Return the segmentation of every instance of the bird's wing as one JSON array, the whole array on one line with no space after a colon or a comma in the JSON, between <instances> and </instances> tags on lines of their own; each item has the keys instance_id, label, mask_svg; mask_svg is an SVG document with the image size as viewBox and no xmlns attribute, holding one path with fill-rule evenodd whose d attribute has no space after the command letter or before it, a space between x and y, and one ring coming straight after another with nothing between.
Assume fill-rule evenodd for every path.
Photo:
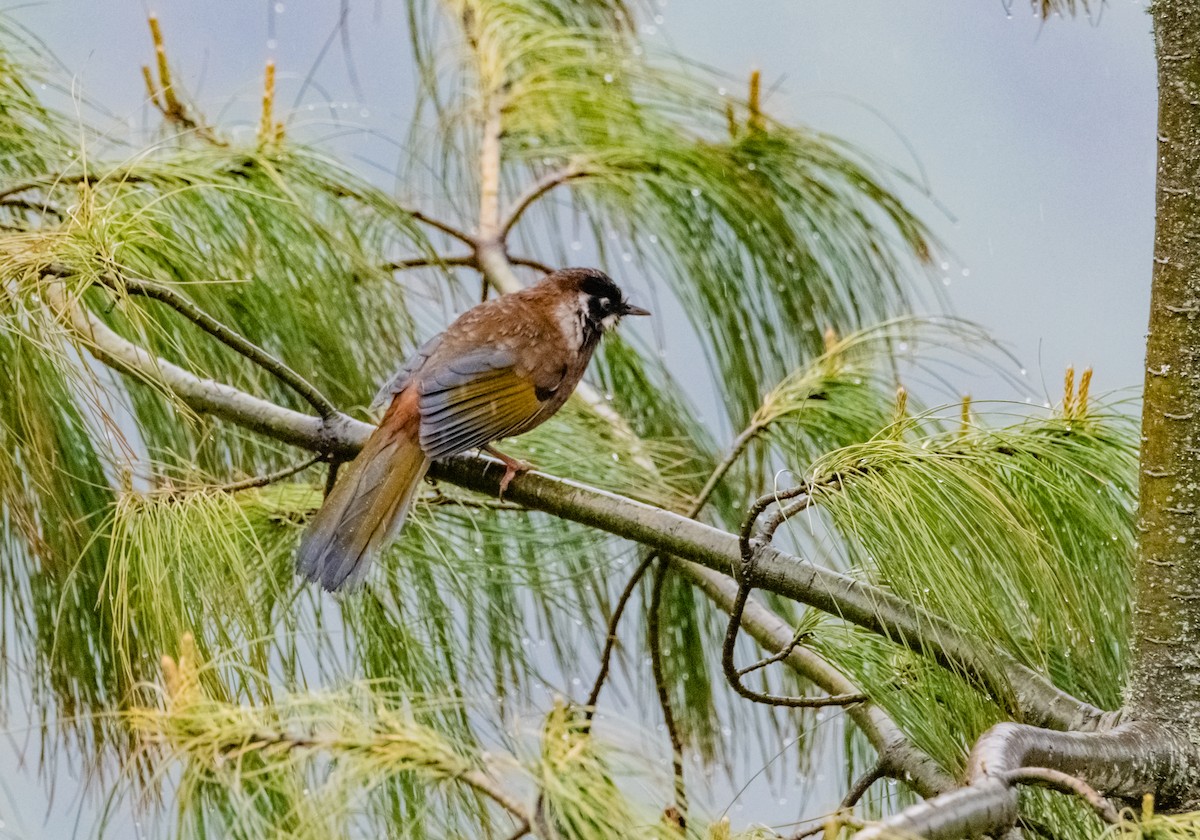
<instances>
[{"instance_id":1,"label":"bird's wing","mask_svg":"<svg viewBox=\"0 0 1200 840\"><path fill-rule=\"evenodd\" d=\"M419 376L420 443L429 458L436 459L478 447L528 428L542 410L547 397L545 384L519 370L513 352L500 347L487 347L467 352L425 367Z\"/></svg>"},{"instance_id":2,"label":"bird's wing","mask_svg":"<svg viewBox=\"0 0 1200 840\"><path fill-rule=\"evenodd\" d=\"M395 395L399 393L407 386L413 374L419 371L442 342L444 334L438 334L421 345L396 373L382 386L374 398L370 407L372 412L389 405Z\"/></svg>"}]
</instances>

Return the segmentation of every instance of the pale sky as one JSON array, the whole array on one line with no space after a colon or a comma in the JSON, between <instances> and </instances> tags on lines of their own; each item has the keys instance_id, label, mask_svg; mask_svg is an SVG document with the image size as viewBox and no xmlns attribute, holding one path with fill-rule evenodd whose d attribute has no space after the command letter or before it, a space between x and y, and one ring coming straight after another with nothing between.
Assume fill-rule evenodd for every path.
<instances>
[{"instance_id":1,"label":"pale sky","mask_svg":"<svg viewBox=\"0 0 1200 840\"><path fill-rule=\"evenodd\" d=\"M947 269L937 272L956 314L983 323L1021 358L1037 391L1043 379L1055 401L1064 365L1095 366L1097 392L1140 386L1151 265L1155 118L1153 46L1144 0L1109 0L1100 21L1035 21L1022 0L1013 0L1010 16L1001 0L670 0L646 38L729 74L733 87L758 66L772 90L767 105L776 115L841 136L927 183L936 200L912 203L948 247ZM214 119L232 102L232 113L255 114L263 63L273 56L279 67L280 103L292 103L335 27L339 4L325 0L254 2L243 0L49 0L13 13L54 51L90 98L110 110L113 123L154 124L144 105L140 67L151 55L144 20L150 7L160 15L175 66ZM396 137L413 97L402 3L380 0L350 0L351 66L337 41L330 46L299 102L306 120L357 127ZM14 768L16 752L0 741L0 773L13 801L0 797L0 838L19 823L24 837L62 837L74 830L63 798L44 828L41 786ZM367 175L384 179L399 157L388 142L357 135L337 143ZM978 377L955 384L979 399L1013 396L992 379ZM683 365L690 349L663 336L668 360ZM750 794L752 801L767 802L762 790Z\"/></svg>"}]
</instances>

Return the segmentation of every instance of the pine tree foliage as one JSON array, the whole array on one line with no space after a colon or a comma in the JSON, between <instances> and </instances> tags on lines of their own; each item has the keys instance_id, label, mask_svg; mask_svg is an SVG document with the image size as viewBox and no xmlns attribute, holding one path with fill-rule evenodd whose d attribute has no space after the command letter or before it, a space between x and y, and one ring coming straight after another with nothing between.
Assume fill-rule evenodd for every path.
<instances>
[{"instance_id":1,"label":"pine tree foliage","mask_svg":"<svg viewBox=\"0 0 1200 840\"><path fill-rule=\"evenodd\" d=\"M638 8L616 0L411 0L413 59L423 73L415 141L397 194L381 189L266 115L256 140L237 144L167 102L167 140L147 149L119 145L50 111L32 92L41 71L16 34L6 30L0 55L0 504L0 591L6 662L29 676L34 696L4 699L33 705L46 723L46 749L84 748L98 765L128 768L119 795L155 813L165 835L198 837L503 836L525 826L538 837L680 836L668 813L671 783L641 750L607 742L582 709L619 589L639 558L635 547L582 526L448 486L423 488L410 521L361 596L335 601L299 585L290 571L299 530L320 500L326 466L293 448L192 410L159 387L107 368L48 302L51 286L154 356L300 412L315 410L299 393L164 301L182 300L296 370L336 407L362 417L376 385L404 355L478 295L480 275L452 259L487 187L480 160L495 120L511 250L531 263L567 263L574 231L587 230L612 274L646 273L660 296L686 314L735 435L706 426L650 346L610 339L593 370L605 407L578 398L548 424L506 447L543 470L736 530L755 497L806 482L812 503L787 521L778 537L809 559L879 583L999 646L1061 687L1098 704L1115 704L1126 666L1135 438L1121 407L1099 405L1071 387L1061 407L1029 417L1003 404L936 409L947 363L1011 364L973 325L905 316L927 292L920 273L937 244L898 196L904 178L830 137L771 118L754 79L745 99L718 92L718 79L676 57L650 54L637 37ZM787 761L806 767L818 712L754 707L728 689L719 670L726 615L674 572L662 608L664 680L686 749L708 763L775 755L782 738L798 741ZM967 744L1009 707L968 680L830 616L772 597L767 603L898 722L903 732L950 773L961 768ZM616 669L637 710L652 708L641 607L622 625ZM1076 837L1092 825L1080 807L1045 795L1042 821L1055 836ZM752 679L777 692L816 694L814 684L772 666ZM700 809L687 821L687 837L731 837L729 824ZM870 750L851 734L847 769L869 761ZM297 465L295 473L257 487L245 479ZM655 712L636 721L653 739ZM750 826L743 837L779 836Z\"/></svg>"}]
</instances>

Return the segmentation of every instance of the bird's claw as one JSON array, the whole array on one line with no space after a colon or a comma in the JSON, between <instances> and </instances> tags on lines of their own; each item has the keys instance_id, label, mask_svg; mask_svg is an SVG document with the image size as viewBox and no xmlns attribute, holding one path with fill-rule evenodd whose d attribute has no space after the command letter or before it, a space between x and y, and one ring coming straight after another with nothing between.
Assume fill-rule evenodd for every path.
<instances>
[{"instance_id":1,"label":"bird's claw","mask_svg":"<svg viewBox=\"0 0 1200 840\"><path fill-rule=\"evenodd\" d=\"M501 461L505 466L505 472L501 480L499 490L499 498L502 500L511 482L520 474L528 471L533 468L530 464L510 457L489 445L482 448L484 451Z\"/></svg>"}]
</instances>

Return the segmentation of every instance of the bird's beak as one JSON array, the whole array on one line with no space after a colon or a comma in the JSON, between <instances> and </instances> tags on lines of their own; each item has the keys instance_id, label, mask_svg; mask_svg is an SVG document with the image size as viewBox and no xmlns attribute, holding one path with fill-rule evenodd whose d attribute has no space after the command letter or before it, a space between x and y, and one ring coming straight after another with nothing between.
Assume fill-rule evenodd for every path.
<instances>
[{"instance_id":1,"label":"bird's beak","mask_svg":"<svg viewBox=\"0 0 1200 840\"><path fill-rule=\"evenodd\" d=\"M625 304L622 314L625 316L650 316L651 312L643 308L629 304Z\"/></svg>"}]
</instances>

